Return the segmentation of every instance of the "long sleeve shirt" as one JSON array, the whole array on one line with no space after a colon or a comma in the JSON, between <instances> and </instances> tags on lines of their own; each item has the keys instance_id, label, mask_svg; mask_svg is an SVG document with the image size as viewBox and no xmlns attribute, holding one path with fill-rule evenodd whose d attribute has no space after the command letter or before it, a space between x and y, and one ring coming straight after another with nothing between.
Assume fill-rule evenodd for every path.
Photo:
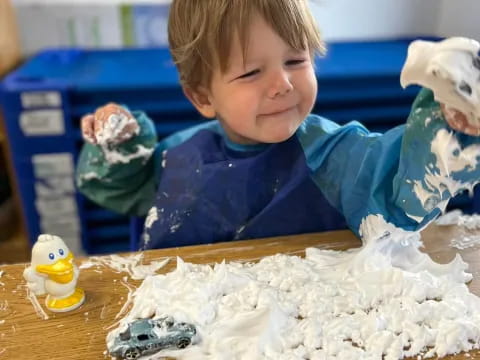
<instances>
[{"instance_id":1,"label":"long sleeve shirt","mask_svg":"<svg viewBox=\"0 0 480 360\"><path fill-rule=\"evenodd\" d=\"M157 143L153 124L144 113L133 113L142 129L139 135L111 150L117 153L117 162L106 161L105 149L89 144L84 145L78 165L77 185L84 194L98 204L122 213L147 215L141 248L157 248L333 230L348 227L358 235L361 220L372 214L381 214L387 222L407 230L416 230L424 226L442 211L451 197L475 184L480 177L475 155L466 164L462 154L480 154L480 138L465 135L450 129L431 91L422 90L413 105L407 122L382 134L369 132L363 125L354 121L342 126L317 115L309 115L290 139L276 144L241 145L230 142L218 121L211 121L175 134ZM442 154L442 144L448 145L452 153Z\"/></svg>"}]
</instances>

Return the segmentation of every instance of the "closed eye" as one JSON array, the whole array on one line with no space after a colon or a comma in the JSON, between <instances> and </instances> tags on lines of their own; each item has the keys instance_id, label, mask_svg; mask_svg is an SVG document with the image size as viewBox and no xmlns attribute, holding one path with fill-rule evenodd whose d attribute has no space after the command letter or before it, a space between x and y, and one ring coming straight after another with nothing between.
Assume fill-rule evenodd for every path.
<instances>
[{"instance_id":1,"label":"closed eye","mask_svg":"<svg viewBox=\"0 0 480 360\"><path fill-rule=\"evenodd\" d=\"M303 59L293 59L295 60L290 60L286 62L286 65L289 66L293 66L301 64L305 62L307 60Z\"/></svg>"},{"instance_id":2,"label":"closed eye","mask_svg":"<svg viewBox=\"0 0 480 360\"><path fill-rule=\"evenodd\" d=\"M257 69L252 71L251 71L242 75L236 78L239 79L248 78L253 76L260 72L261 71Z\"/></svg>"}]
</instances>

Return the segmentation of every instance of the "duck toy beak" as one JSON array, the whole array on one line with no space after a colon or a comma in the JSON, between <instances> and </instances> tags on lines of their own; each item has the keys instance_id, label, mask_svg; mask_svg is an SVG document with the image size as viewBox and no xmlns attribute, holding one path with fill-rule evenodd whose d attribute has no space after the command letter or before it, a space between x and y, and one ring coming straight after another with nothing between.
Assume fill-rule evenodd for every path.
<instances>
[{"instance_id":1,"label":"duck toy beak","mask_svg":"<svg viewBox=\"0 0 480 360\"><path fill-rule=\"evenodd\" d=\"M36 271L42 274L47 275L49 279L58 283L62 284L66 284L72 281L74 277L74 273L73 260L74 259L73 255L70 251L66 258L59 260L54 263L50 265L36 265Z\"/></svg>"}]
</instances>

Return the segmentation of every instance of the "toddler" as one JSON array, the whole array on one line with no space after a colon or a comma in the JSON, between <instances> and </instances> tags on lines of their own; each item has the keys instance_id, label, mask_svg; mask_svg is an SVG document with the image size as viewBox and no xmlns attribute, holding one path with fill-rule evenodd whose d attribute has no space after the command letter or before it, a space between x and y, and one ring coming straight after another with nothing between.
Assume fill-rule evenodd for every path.
<instances>
[{"instance_id":1,"label":"toddler","mask_svg":"<svg viewBox=\"0 0 480 360\"><path fill-rule=\"evenodd\" d=\"M431 146L439 132L445 131L463 146L476 144L478 127L470 124L461 112L442 109L430 90L422 90L414 103L406 125L394 128L384 134L372 133L356 121L343 126L311 113L317 94L317 84L313 65L315 56L324 53L325 46L305 0L173 0L169 17L169 43L185 95L203 116L214 120L180 132L157 143L154 125L146 114L110 103L82 119L82 130L86 141L78 165L77 183L80 190L96 203L122 213L147 216L141 248L159 248L332 230L348 226L357 234L362 219L371 214L380 214L389 222L408 230L418 230L440 213L454 193L443 191L426 199L418 196L417 188L430 186L425 180L435 156ZM448 174L467 183L479 178L479 172L474 171Z\"/></svg>"}]
</instances>

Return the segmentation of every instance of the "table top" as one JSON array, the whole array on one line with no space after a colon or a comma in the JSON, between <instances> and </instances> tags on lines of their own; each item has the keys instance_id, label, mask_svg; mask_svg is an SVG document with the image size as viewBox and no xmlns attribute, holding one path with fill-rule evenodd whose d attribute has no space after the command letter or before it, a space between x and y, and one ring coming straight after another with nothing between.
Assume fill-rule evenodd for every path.
<instances>
[{"instance_id":1,"label":"table top","mask_svg":"<svg viewBox=\"0 0 480 360\"><path fill-rule=\"evenodd\" d=\"M127 299L128 290L121 282L127 273L118 273L109 267L92 267L82 270L77 285L85 290L87 298L85 303L78 309L67 313L52 313L47 311L49 319L45 320L37 315L31 302L27 297L26 284L23 278L23 270L29 264L0 265L3 274L0 278L0 359L95 359L110 358L106 353L105 335L116 322L115 317L119 312ZM304 248L311 247L335 250L342 250L361 246L360 241L349 231L330 232L280 237L168 249L145 251L144 264L152 260L173 257L169 263L158 272L162 273L170 271L176 266L177 255L187 262L207 264L224 260L247 262L256 261L265 256L281 253L304 256ZM451 261L458 251L469 265L469 270L473 275L473 280L468 284L473 293L480 296L480 246L459 250L450 246L450 239L460 236L461 229L455 226L441 226L432 225L422 233L426 251L436 262L445 263ZM469 359L480 359L480 351L471 351ZM138 287L142 281L129 278L127 283ZM465 353L443 359L465 359ZM39 296L38 300L43 306L44 296ZM86 259L76 259L77 266Z\"/></svg>"}]
</instances>

